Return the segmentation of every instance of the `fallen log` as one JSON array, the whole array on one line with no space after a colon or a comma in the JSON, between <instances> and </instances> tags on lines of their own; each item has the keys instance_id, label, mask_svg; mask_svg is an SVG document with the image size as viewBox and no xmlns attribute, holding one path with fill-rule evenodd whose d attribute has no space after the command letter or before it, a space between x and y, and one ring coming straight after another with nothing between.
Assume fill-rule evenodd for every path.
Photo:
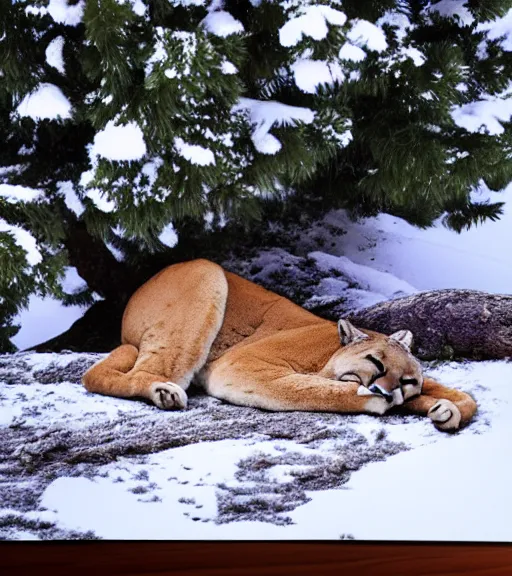
<instances>
[{"instance_id":1,"label":"fallen log","mask_svg":"<svg viewBox=\"0 0 512 576\"><path fill-rule=\"evenodd\" d=\"M465 358L477 360L490 359L504 359L512 357L512 295L491 294L474 290L445 289L420 293L406 297L384 302L348 315L348 319L359 327L390 334L401 329L409 329L414 335L413 353L418 357L425 360L455 358Z\"/></svg>"}]
</instances>

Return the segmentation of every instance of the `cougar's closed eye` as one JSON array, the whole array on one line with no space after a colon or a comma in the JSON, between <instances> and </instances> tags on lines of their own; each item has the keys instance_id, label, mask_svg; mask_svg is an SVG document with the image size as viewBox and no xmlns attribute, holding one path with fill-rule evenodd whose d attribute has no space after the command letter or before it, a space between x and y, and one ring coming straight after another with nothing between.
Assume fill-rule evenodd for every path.
<instances>
[{"instance_id":1,"label":"cougar's closed eye","mask_svg":"<svg viewBox=\"0 0 512 576\"><path fill-rule=\"evenodd\" d=\"M346 372L340 376L339 381L354 382L360 384L362 384L362 380L360 376L353 372Z\"/></svg>"},{"instance_id":2,"label":"cougar's closed eye","mask_svg":"<svg viewBox=\"0 0 512 576\"><path fill-rule=\"evenodd\" d=\"M415 378L400 378L400 383L404 385L409 385L407 384L414 385L418 385L418 380Z\"/></svg>"},{"instance_id":3,"label":"cougar's closed eye","mask_svg":"<svg viewBox=\"0 0 512 576\"><path fill-rule=\"evenodd\" d=\"M376 366L380 373L385 373L386 371L384 366L380 360L370 354L366 355L365 358L371 362Z\"/></svg>"}]
</instances>

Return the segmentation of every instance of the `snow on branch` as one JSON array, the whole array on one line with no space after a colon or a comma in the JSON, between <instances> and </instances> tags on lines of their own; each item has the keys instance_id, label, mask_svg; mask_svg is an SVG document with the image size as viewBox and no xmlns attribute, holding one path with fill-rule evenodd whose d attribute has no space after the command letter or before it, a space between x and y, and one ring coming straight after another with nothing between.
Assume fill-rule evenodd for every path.
<instances>
[{"instance_id":1,"label":"snow on branch","mask_svg":"<svg viewBox=\"0 0 512 576\"><path fill-rule=\"evenodd\" d=\"M279 29L279 37L281 45L285 47L295 46L302 40L303 36L308 36L316 40L322 40L328 35L328 23L332 25L342 26L346 21L346 15L342 12L325 5L309 5L311 6L299 7L297 12L299 15L292 18L284 25Z\"/></svg>"},{"instance_id":2,"label":"snow on branch","mask_svg":"<svg viewBox=\"0 0 512 576\"><path fill-rule=\"evenodd\" d=\"M311 109L302 107L290 106L274 101L262 101L246 98L241 98L237 105L233 108L233 112L244 109L248 110L250 122L255 126L252 136L252 140L257 150L264 154L274 154L281 149L281 144L278 139L268 132L274 125L292 125L299 121L308 124L312 123L315 116L315 114Z\"/></svg>"},{"instance_id":3,"label":"snow on branch","mask_svg":"<svg viewBox=\"0 0 512 576\"><path fill-rule=\"evenodd\" d=\"M380 52L386 49L388 45L383 30L374 24L368 21L360 19L354 19L352 22L351 28L347 34L347 38L356 46L361 47Z\"/></svg>"},{"instance_id":4,"label":"snow on branch","mask_svg":"<svg viewBox=\"0 0 512 576\"><path fill-rule=\"evenodd\" d=\"M146 7L142 0L128 0L132 5L132 9L135 14L139 16L143 16L144 15L146 11ZM124 3L124 1L122 0L118 0L119 3Z\"/></svg>"},{"instance_id":5,"label":"snow on branch","mask_svg":"<svg viewBox=\"0 0 512 576\"><path fill-rule=\"evenodd\" d=\"M109 121L104 129L96 134L94 140L93 144L90 149L90 156L92 161L97 155L111 160L123 161L138 160L146 153L146 146L142 131L138 125L134 122L130 122L124 125L116 125L114 121Z\"/></svg>"},{"instance_id":6,"label":"snow on branch","mask_svg":"<svg viewBox=\"0 0 512 576\"><path fill-rule=\"evenodd\" d=\"M303 58L293 63L291 67L296 85L304 92L314 94L318 86L322 84L332 84L337 81L342 81L346 78L338 62L328 62L320 60L315 60Z\"/></svg>"},{"instance_id":7,"label":"snow on branch","mask_svg":"<svg viewBox=\"0 0 512 576\"><path fill-rule=\"evenodd\" d=\"M70 181L62 181L57 183L57 189L64 199L67 208L79 216L84 212L84 207L81 201L76 193L73 183Z\"/></svg>"},{"instance_id":8,"label":"snow on branch","mask_svg":"<svg viewBox=\"0 0 512 576\"><path fill-rule=\"evenodd\" d=\"M45 52L46 58L47 63L51 66L57 69L61 74L65 74L65 65L63 57L64 37L62 36L58 36L51 41L48 45Z\"/></svg>"},{"instance_id":9,"label":"snow on branch","mask_svg":"<svg viewBox=\"0 0 512 576\"><path fill-rule=\"evenodd\" d=\"M244 32L244 28L241 22L237 21L230 13L220 10L218 11L211 12L203 19L202 24L207 31L215 35L222 37L226 37L232 34Z\"/></svg>"},{"instance_id":10,"label":"snow on branch","mask_svg":"<svg viewBox=\"0 0 512 576\"><path fill-rule=\"evenodd\" d=\"M147 150L142 131L136 122L129 122L123 125L116 125L114 120L110 120L104 129L97 133L94 138L93 144L89 146L89 156L91 164L91 169L81 174L80 185L87 189L86 195L95 205L98 209L106 213L112 212L115 208L115 202L107 198L104 191L90 185L94 181L100 158L110 161L134 161L139 160L145 155ZM68 191L66 195L70 204L68 207L77 213L81 213L81 203L77 202L78 198Z\"/></svg>"},{"instance_id":11,"label":"snow on branch","mask_svg":"<svg viewBox=\"0 0 512 576\"><path fill-rule=\"evenodd\" d=\"M6 199L8 203L25 202L29 202L34 200L38 198L41 194L41 190L39 190L19 185L0 184L0 196Z\"/></svg>"},{"instance_id":12,"label":"snow on branch","mask_svg":"<svg viewBox=\"0 0 512 576\"><path fill-rule=\"evenodd\" d=\"M174 144L178 152L178 154L193 164L203 166L215 164L215 157L212 151L199 145L193 145L185 142L182 138L176 137L174 140Z\"/></svg>"},{"instance_id":13,"label":"snow on branch","mask_svg":"<svg viewBox=\"0 0 512 576\"><path fill-rule=\"evenodd\" d=\"M35 90L24 97L17 109L18 113L23 117L30 117L35 120L44 119L65 119L70 117L72 108L70 102L58 87L49 83L41 83Z\"/></svg>"},{"instance_id":14,"label":"snow on branch","mask_svg":"<svg viewBox=\"0 0 512 576\"><path fill-rule=\"evenodd\" d=\"M487 40L494 40L501 39L500 43L503 50L508 51L512 51L512 8L506 15L493 21L484 22L477 25L476 30L477 32L486 31Z\"/></svg>"},{"instance_id":15,"label":"snow on branch","mask_svg":"<svg viewBox=\"0 0 512 576\"><path fill-rule=\"evenodd\" d=\"M0 233L5 232L9 233L13 236L16 243L26 251L26 256L28 264L32 266L39 264L42 260L41 254L37 246L37 242L30 232L18 226L8 224L4 219L0 218Z\"/></svg>"},{"instance_id":16,"label":"snow on branch","mask_svg":"<svg viewBox=\"0 0 512 576\"><path fill-rule=\"evenodd\" d=\"M490 96L485 99L454 107L451 114L455 124L471 132L487 133L493 135L498 135L504 132L504 128L501 122L509 122L512 116L512 98L504 99Z\"/></svg>"},{"instance_id":17,"label":"snow on branch","mask_svg":"<svg viewBox=\"0 0 512 576\"><path fill-rule=\"evenodd\" d=\"M474 22L474 18L467 6L467 0L441 0L435 4L429 5L426 9L427 12L434 12L445 18L450 18L458 20L464 25L470 26Z\"/></svg>"},{"instance_id":18,"label":"snow on branch","mask_svg":"<svg viewBox=\"0 0 512 576\"><path fill-rule=\"evenodd\" d=\"M86 1L82 0L76 4L69 4L67 0L49 0L48 6L35 6L31 5L27 6L25 10L27 14L30 14L42 16L49 14L56 23L71 26L76 26L82 22L83 14Z\"/></svg>"}]
</instances>

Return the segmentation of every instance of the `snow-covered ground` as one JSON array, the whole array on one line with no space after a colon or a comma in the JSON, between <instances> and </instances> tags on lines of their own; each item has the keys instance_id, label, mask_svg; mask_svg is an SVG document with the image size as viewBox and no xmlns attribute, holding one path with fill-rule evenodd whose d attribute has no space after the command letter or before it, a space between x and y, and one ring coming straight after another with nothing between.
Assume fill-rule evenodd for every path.
<instances>
[{"instance_id":1,"label":"snow-covered ground","mask_svg":"<svg viewBox=\"0 0 512 576\"><path fill-rule=\"evenodd\" d=\"M425 366L428 372L446 384L471 392L480 407L476 420L455 436L438 432L427 419L411 416L372 417L297 413L284 415L228 406L208 397L194 396L186 413L166 413L143 403L91 395L79 385L79 375L98 355L18 355L0 358L0 431L4 446L14 447L0 470L0 534L9 539L73 537L164 539L335 539L512 541L512 502L506 495L512 480L512 465L507 455L512 435L512 363L507 361L452 363ZM282 269L299 271L306 255L318 274L305 304L332 300L346 294L351 309L424 289L456 287L508 293L512 284L512 253L509 248L512 207L512 184L501 194L481 190L479 198L506 200L504 218L458 235L438 225L422 232L390 214L351 223L342 211L333 212L302 234L292 248L267 250L251 260L252 278L263 281ZM28 338L37 317L29 311L22 317L25 345L35 344L41 334ZM336 269L337 277L326 277L326 271Z\"/></svg>"}]
</instances>

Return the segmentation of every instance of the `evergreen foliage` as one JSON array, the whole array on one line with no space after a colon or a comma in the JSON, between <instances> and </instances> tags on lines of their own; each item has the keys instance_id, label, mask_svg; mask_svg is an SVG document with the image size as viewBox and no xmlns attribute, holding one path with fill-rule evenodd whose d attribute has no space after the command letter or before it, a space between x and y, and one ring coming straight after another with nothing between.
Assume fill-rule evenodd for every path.
<instances>
[{"instance_id":1,"label":"evergreen foliage","mask_svg":"<svg viewBox=\"0 0 512 576\"><path fill-rule=\"evenodd\" d=\"M381 0L370 2L347 0L0 0L0 183L34 189L0 187L0 351L11 350L12 321L31 293L53 294L68 304L93 302L93 290L104 298L101 287L84 276L89 286L67 295L61 286L65 265L79 266L72 239L79 228L100 239L128 267L137 267L147 254L165 250L171 235L194 222L198 228L215 228L231 220L252 222L261 216L264 201L292 193L321 197L327 206L346 206L356 214L394 213L424 227L443 214L447 225L457 230L500 216L501 204L479 204L471 194L481 180L496 191L512 180L510 106L512 70L511 0Z\"/></svg>"}]
</instances>

